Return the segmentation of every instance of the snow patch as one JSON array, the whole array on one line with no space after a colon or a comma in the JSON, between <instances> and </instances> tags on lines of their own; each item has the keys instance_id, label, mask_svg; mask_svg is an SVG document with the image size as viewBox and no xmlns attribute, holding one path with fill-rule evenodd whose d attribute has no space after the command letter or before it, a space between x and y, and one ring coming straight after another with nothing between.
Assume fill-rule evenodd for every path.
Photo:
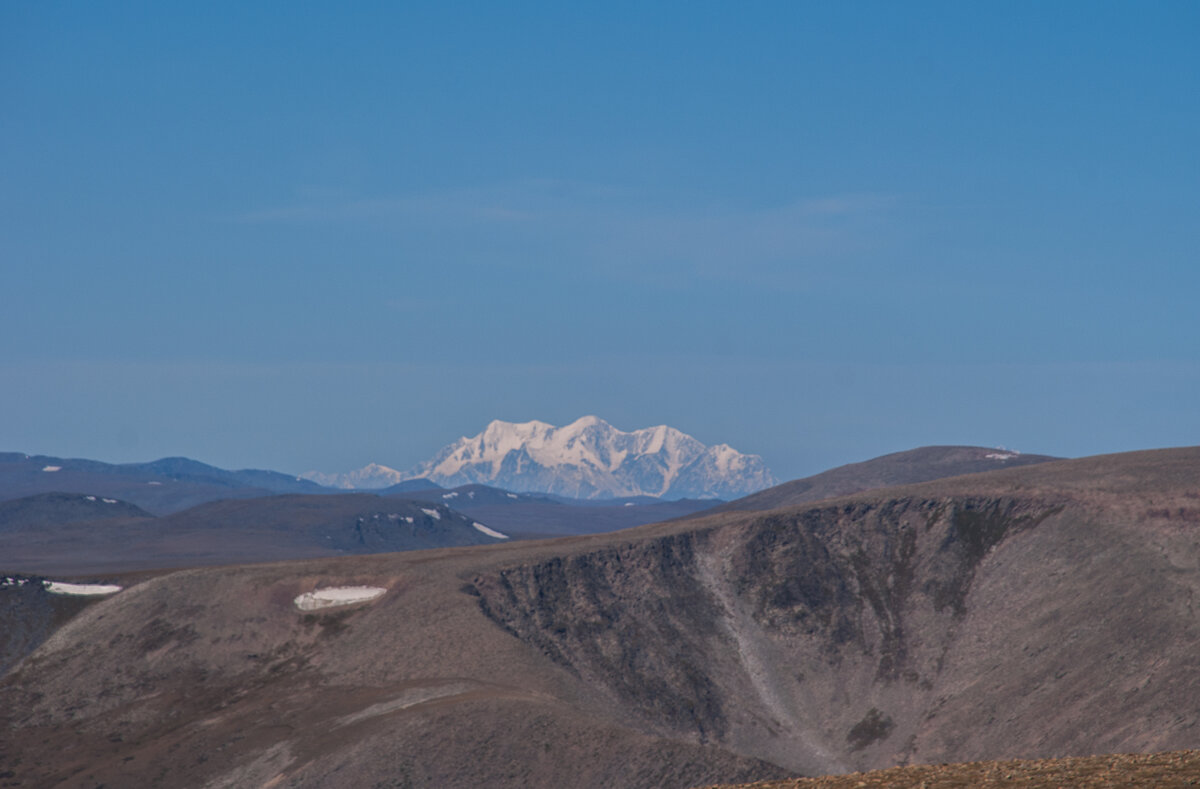
<instances>
[{"instance_id":1,"label":"snow patch","mask_svg":"<svg viewBox=\"0 0 1200 789\"><path fill-rule=\"evenodd\" d=\"M45 465L42 470L44 472L56 472L61 470L62 466L50 465Z\"/></svg>"},{"instance_id":2,"label":"snow patch","mask_svg":"<svg viewBox=\"0 0 1200 789\"><path fill-rule=\"evenodd\" d=\"M985 455L985 459L990 459L1004 461L1012 458L1016 456L1016 454L1010 453L990 453Z\"/></svg>"},{"instance_id":3,"label":"snow patch","mask_svg":"<svg viewBox=\"0 0 1200 789\"><path fill-rule=\"evenodd\" d=\"M97 497L92 495L88 495L84 497L86 500L94 502L97 500Z\"/></svg>"},{"instance_id":4,"label":"snow patch","mask_svg":"<svg viewBox=\"0 0 1200 789\"><path fill-rule=\"evenodd\" d=\"M299 595L294 599L294 603L299 610L306 611L319 610L325 608L346 605L373 600L383 595L388 590L378 587L354 586L352 587L337 587L321 589Z\"/></svg>"},{"instance_id":5,"label":"snow patch","mask_svg":"<svg viewBox=\"0 0 1200 789\"><path fill-rule=\"evenodd\" d=\"M83 596L95 596L112 594L121 591L122 587L117 585L85 584L76 584L63 582L45 581L45 587L48 592L56 594Z\"/></svg>"},{"instance_id":6,"label":"snow patch","mask_svg":"<svg viewBox=\"0 0 1200 789\"><path fill-rule=\"evenodd\" d=\"M456 492L452 492L441 495L443 499L451 499L456 498L459 494Z\"/></svg>"},{"instance_id":7,"label":"snow patch","mask_svg":"<svg viewBox=\"0 0 1200 789\"><path fill-rule=\"evenodd\" d=\"M517 494L511 493L507 493L506 496L512 499L517 499L519 498Z\"/></svg>"},{"instance_id":8,"label":"snow patch","mask_svg":"<svg viewBox=\"0 0 1200 789\"><path fill-rule=\"evenodd\" d=\"M158 481L150 481L145 484L156 486L162 485L162 483Z\"/></svg>"},{"instance_id":9,"label":"snow patch","mask_svg":"<svg viewBox=\"0 0 1200 789\"><path fill-rule=\"evenodd\" d=\"M436 520L441 520L441 514L435 509L421 508L424 513Z\"/></svg>"},{"instance_id":10,"label":"snow patch","mask_svg":"<svg viewBox=\"0 0 1200 789\"><path fill-rule=\"evenodd\" d=\"M503 534L477 522L473 522L473 527L480 532L490 537L498 539L509 539L508 535Z\"/></svg>"},{"instance_id":11,"label":"snow patch","mask_svg":"<svg viewBox=\"0 0 1200 789\"><path fill-rule=\"evenodd\" d=\"M102 501L107 504L115 504L119 502L116 499L102 498Z\"/></svg>"}]
</instances>

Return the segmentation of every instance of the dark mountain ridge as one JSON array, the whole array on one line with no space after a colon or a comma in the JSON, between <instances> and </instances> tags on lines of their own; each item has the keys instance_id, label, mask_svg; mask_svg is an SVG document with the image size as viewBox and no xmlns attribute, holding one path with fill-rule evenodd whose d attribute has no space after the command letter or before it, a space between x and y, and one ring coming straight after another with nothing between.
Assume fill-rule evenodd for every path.
<instances>
[{"instance_id":1,"label":"dark mountain ridge","mask_svg":"<svg viewBox=\"0 0 1200 789\"><path fill-rule=\"evenodd\" d=\"M51 494L0 504L0 517L6 507L22 513L39 512L39 516L8 525L0 519L0 571L74 574L264 561L411 550L464 545L486 545L497 541L475 526L476 520L441 504L378 497L364 492L313 496L292 494L246 499L223 499L164 516L137 515L104 519L45 522L44 509L34 505L73 494Z\"/></svg>"},{"instance_id":2,"label":"dark mountain ridge","mask_svg":"<svg viewBox=\"0 0 1200 789\"><path fill-rule=\"evenodd\" d=\"M0 534L7 532L19 532L41 527L49 527L70 523L118 518L141 518L152 517L149 513L130 503L89 494L50 492L13 500L0 501Z\"/></svg>"},{"instance_id":3,"label":"dark mountain ridge","mask_svg":"<svg viewBox=\"0 0 1200 789\"><path fill-rule=\"evenodd\" d=\"M119 499L132 503L154 514L170 514L207 501L229 498L249 498L288 493L341 493L306 480L273 471L248 469L229 471L186 458L172 457L145 463L111 464L93 460L0 452L0 501L21 498L40 493L63 492L86 494Z\"/></svg>"},{"instance_id":4,"label":"dark mountain ridge","mask_svg":"<svg viewBox=\"0 0 1200 789\"><path fill-rule=\"evenodd\" d=\"M644 496L609 499L569 499L551 494L517 493L480 484L470 484L455 488L405 492L399 495L408 499L444 503L516 538L536 538L609 532L692 515L710 509L714 500L683 499L666 501Z\"/></svg>"}]
</instances>

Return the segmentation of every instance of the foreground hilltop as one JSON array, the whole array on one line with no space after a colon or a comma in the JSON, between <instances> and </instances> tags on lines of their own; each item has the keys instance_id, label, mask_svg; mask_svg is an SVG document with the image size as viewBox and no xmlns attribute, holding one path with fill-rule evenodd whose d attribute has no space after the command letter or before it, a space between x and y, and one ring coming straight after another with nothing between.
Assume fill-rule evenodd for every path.
<instances>
[{"instance_id":1,"label":"foreground hilltop","mask_svg":"<svg viewBox=\"0 0 1200 789\"><path fill-rule=\"evenodd\" d=\"M928 446L890 454L828 470L812 476L784 483L718 506L715 511L740 510L764 510L796 506L810 502L879 488L925 482L944 478L1037 464L1062 459L1051 456L972 446Z\"/></svg>"},{"instance_id":2,"label":"foreground hilltop","mask_svg":"<svg viewBox=\"0 0 1200 789\"><path fill-rule=\"evenodd\" d=\"M166 785L177 786L693 786L847 772L895 765L1196 748L1200 627L1192 606L1200 581L1200 449L1189 448L1060 461L866 493L770 512L730 512L610 534L537 542L176 572L140 582L85 609L0 680L0 722L8 738L0 766L24 786ZM300 611L296 599L330 586L376 589L345 607Z\"/></svg>"}]
</instances>

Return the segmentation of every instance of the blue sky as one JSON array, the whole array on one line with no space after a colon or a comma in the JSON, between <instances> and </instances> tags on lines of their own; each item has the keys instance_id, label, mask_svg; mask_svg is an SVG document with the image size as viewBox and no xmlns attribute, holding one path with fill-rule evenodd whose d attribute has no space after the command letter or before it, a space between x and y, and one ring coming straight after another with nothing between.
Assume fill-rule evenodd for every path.
<instances>
[{"instance_id":1,"label":"blue sky","mask_svg":"<svg viewBox=\"0 0 1200 789\"><path fill-rule=\"evenodd\" d=\"M677 3L356 4L354 10L308 4L12 3L0 10L0 449L124 461L182 454L224 466L339 471L374 461L404 468L495 418L563 423L593 412L625 430L662 423L763 456L781 478L934 442L994 445L1069 456L1198 442L1200 376L1200 5L1193 3Z\"/></svg>"}]
</instances>

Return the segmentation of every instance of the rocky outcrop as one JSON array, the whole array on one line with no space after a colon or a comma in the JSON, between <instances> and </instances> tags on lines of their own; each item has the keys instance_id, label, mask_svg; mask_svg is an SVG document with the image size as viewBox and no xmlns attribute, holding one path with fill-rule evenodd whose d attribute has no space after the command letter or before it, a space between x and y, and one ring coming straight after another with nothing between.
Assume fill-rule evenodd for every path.
<instances>
[{"instance_id":1,"label":"rocky outcrop","mask_svg":"<svg viewBox=\"0 0 1200 789\"><path fill-rule=\"evenodd\" d=\"M603 687L617 704L636 712L647 729L719 744L802 771L858 768L914 758L941 706L954 703L940 694L960 667L952 663L977 631L1010 626L1013 643L1028 637L999 600L980 598L976 588L980 572L995 573L1004 549L1057 518L1053 531L1086 529L1086 513L1054 498L987 497L909 498L841 503L806 511L772 513L744 523L680 533L482 574L472 581L481 609L492 621L586 681ZM1055 608L1053 597L1037 600L1038 610Z\"/></svg>"}]
</instances>

